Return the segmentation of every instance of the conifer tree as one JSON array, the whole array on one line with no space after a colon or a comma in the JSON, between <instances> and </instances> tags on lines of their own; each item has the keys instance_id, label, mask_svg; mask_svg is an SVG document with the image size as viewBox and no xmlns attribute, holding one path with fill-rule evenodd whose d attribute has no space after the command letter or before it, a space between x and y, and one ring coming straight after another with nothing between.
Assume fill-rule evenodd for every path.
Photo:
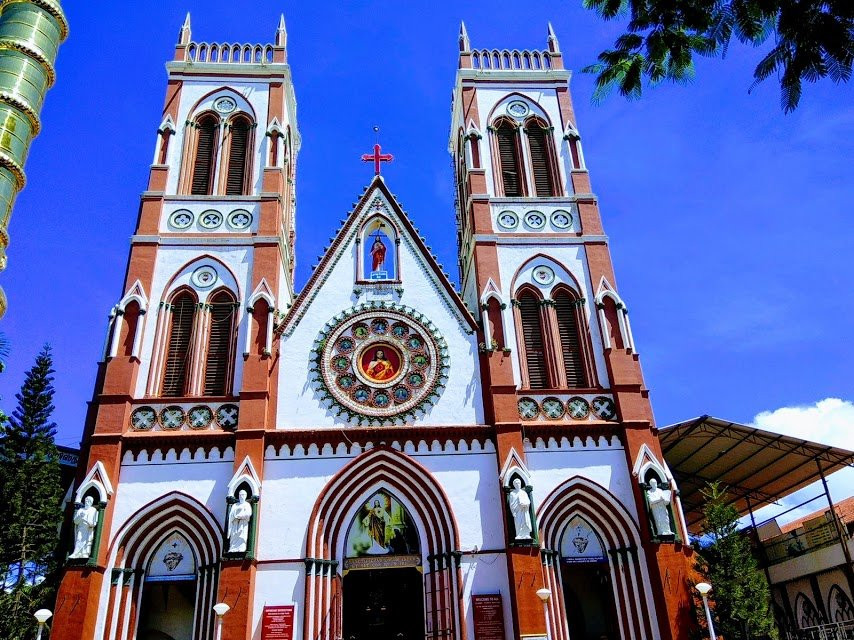
<instances>
[{"instance_id":1,"label":"conifer tree","mask_svg":"<svg viewBox=\"0 0 854 640\"><path fill-rule=\"evenodd\" d=\"M747 640L751 638L769 638L776 640L778 636L772 611L769 585L754 556L747 536L738 531L739 514L733 505L729 504L726 491L716 482L709 484L703 493L706 498L704 509L706 544L702 544L697 557L697 571L714 587L711 596L715 617L715 630L729 640ZM705 624L704 617L698 616Z\"/></svg>"},{"instance_id":2,"label":"conifer tree","mask_svg":"<svg viewBox=\"0 0 854 640\"><path fill-rule=\"evenodd\" d=\"M4 583L0 596L0 638L15 640L34 637L35 625L32 613L41 607L51 607L56 584L58 539L61 520L61 490L59 461L54 439L56 425L49 419L54 409L52 402L54 393L51 349L47 344L37 357L34 365L27 373L20 392L16 395L17 407L8 421L0 426L0 570Z\"/></svg>"}]
</instances>

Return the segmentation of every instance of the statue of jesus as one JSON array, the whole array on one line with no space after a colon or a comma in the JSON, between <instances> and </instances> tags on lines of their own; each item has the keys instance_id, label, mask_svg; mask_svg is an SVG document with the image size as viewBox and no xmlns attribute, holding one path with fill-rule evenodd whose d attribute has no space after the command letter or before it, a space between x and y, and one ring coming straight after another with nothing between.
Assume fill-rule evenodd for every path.
<instances>
[{"instance_id":1,"label":"statue of jesus","mask_svg":"<svg viewBox=\"0 0 854 640\"><path fill-rule=\"evenodd\" d=\"M374 240L370 252L372 259L372 272L376 272L383 269L387 249L378 235L374 235Z\"/></svg>"}]
</instances>

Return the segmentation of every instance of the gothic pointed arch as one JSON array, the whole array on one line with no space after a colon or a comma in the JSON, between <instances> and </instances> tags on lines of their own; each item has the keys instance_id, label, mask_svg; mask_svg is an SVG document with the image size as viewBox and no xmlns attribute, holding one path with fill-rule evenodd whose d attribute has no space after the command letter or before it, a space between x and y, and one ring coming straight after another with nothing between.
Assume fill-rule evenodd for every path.
<instances>
[{"instance_id":1,"label":"gothic pointed arch","mask_svg":"<svg viewBox=\"0 0 854 640\"><path fill-rule=\"evenodd\" d=\"M225 123L222 156L222 163L223 169L221 191L226 196L251 195L252 163L256 122L246 112L239 112L229 118Z\"/></svg>"},{"instance_id":2,"label":"gothic pointed arch","mask_svg":"<svg viewBox=\"0 0 854 640\"><path fill-rule=\"evenodd\" d=\"M592 381L594 372L585 318L583 312L584 299L574 290L564 284L556 285L552 292L553 308L556 319L560 359L567 388L585 388L593 386Z\"/></svg>"},{"instance_id":3,"label":"gothic pointed arch","mask_svg":"<svg viewBox=\"0 0 854 640\"><path fill-rule=\"evenodd\" d=\"M227 288L222 288L212 294L207 305L209 309L209 324L205 349L205 364L203 396L222 396L230 394L233 370L236 336L238 304L232 292Z\"/></svg>"},{"instance_id":4,"label":"gothic pointed arch","mask_svg":"<svg viewBox=\"0 0 854 640\"><path fill-rule=\"evenodd\" d=\"M216 601L219 562L222 552L223 531L207 507L191 496L175 491L160 497L144 506L126 520L115 535L107 553L105 572L115 578L104 582L102 600L104 604L99 610L96 626L100 634L111 628L129 628L134 638L146 621L156 619L146 607L152 585L184 583L184 604L192 609L181 621L190 636L202 640L210 640L213 636L214 617L211 608Z\"/></svg>"},{"instance_id":5,"label":"gothic pointed arch","mask_svg":"<svg viewBox=\"0 0 854 640\"><path fill-rule=\"evenodd\" d=\"M515 298L518 352L522 376L522 387L532 389L545 389L550 387L552 377L549 371L546 353L546 336L549 332L543 313L544 305L544 299L540 291L525 283L517 292Z\"/></svg>"},{"instance_id":6,"label":"gothic pointed arch","mask_svg":"<svg viewBox=\"0 0 854 640\"><path fill-rule=\"evenodd\" d=\"M212 112L205 112L189 124L193 129L193 135L188 137L189 143L188 151L190 164L189 193L193 195L209 195L213 194L214 181L219 140L220 119L218 115Z\"/></svg>"},{"instance_id":7,"label":"gothic pointed arch","mask_svg":"<svg viewBox=\"0 0 854 640\"><path fill-rule=\"evenodd\" d=\"M549 197L561 195L559 186L557 158L554 145L553 128L541 117L534 115L524 120L524 131L526 135L532 185L532 195L539 197Z\"/></svg>"},{"instance_id":8,"label":"gothic pointed arch","mask_svg":"<svg viewBox=\"0 0 854 640\"><path fill-rule=\"evenodd\" d=\"M845 622L854 621L854 606L848 594L837 584L833 584L828 593L828 611L831 622Z\"/></svg>"},{"instance_id":9,"label":"gothic pointed arch","mask_svg":"<svg viewBox=\"0 0 854 640\"><path fill-rule=\"evenodd\" d=\"M198 301L196 294L190 288L181 288L172 295L166 307L169 313L166 329L165 352L164 364L160 386L162 397L178 397L187 395L193 344L192 340Z\"/></svg>"},{"instance_id":10,"label":"gothic pointed arch","mask_svg":"<svg viewBox=\"0 0 854 640\"><path fill-rule=\"evenodd\" d=\"M634 344L626 305L607 279L603 276L600 281L595 298L598 316L602 332L604 348L608 349L612 348L634 350Z\"/></svg>"},{"instance_id":11,"label":"gothic pointed arch","mask_svg":"<svg viewBox=\"0 0 854 640\"><path fill-rule=\"evenodd\" d=\"M587 478L575 476L563 482L551 492L536 510L546 559L546 586L556 593L563 593L563 586L559 562L562 539L570 522L578 515L591 525L603 543L610 574L621 637L632 637L638 640L651 640L659 636L655 605L651 598L649 574L645 556L642 552L640 532L628 509L606 488ZM566 606L562 598L554 598L550 603L549 613L556 640L569 640Z\"/></svg>"},{"instance_id":12,"label":"gothic pointed arch","mask_svg":"<svg viewBox=\"0 0 854 640\"><path fill-rule=\"evenodd\" d=\"M333 477L319 494L311 513L306 540L306 582L305 603L314 603L306 607L303 628L303 640L330 640L341 636L341 563L346 556L346 543L348 528L358 510L379 491L385 491L403 504L411 515L418 536L426 599L426 623L430 633L451 638L458 637L462 615L462 603L457 596L460 577L458 567L459 532L448 498L441 486L428 470L406 454L383 446L368 451L356 457Z\"/></svg>"},{"instance_id":13,"label":"gothic pointed arch","mask_svg":"<svg viewBox=\"0 0 854 640\"><path fill-rule=\"evenodd\" d=\"M490 128L493 151L493 167L496 178L495 188L497 195L507 197L521 197L527 195L519 125L512 119L503 116L498 118L491 124Z\"/></svg>"},{"instance_id":14,"label":"gothic pointed arch","mask_svg":"<svg viewBox=\"0 0 854 640\"><path fill-rule=\"evenodd\" d=\"M361 225L357 245L357 281L364 282L387 281L401 281L400 264L400 231L395 223L387 216L380 213L376 213L367 217Z\"/></svg>"},{"instance_id":15,"label":"gothic pointed arch","mask_svg":"<svg viewBox=\"0 0 854 640\"><path fill-rule=\"evenodd\" d=\"M810 598L800 591L796 596L795 603L796 618L799 629L804 629L818 626L826 622L815 606Z\"/></svg>"}]
</instances>

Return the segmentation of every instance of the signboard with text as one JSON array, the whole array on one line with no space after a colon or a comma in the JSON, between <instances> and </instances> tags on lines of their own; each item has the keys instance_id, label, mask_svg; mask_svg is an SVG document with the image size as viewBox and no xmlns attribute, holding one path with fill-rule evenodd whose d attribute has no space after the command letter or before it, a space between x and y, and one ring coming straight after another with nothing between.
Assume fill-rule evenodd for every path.
<instances>
[{"instance_id":1,"label":"signboard with text","mask_svg":"<svg viewBox=\"0 0 854 640\"><path fill-rule=\"evenodd\" d=\"M294 605L283 605L281 606L266 606L263 608L262 621L262 632L261 636L262 640L293 640Z\"/></svg>"},{"instance_id":2,"label":"signboard with text","mask_svg":"<svg viewBox=\"0 0 854 640\"><path fill-rule=\"evenodd\" d=\"M502 598L501 594L491 594L489 595L473 595L472 599L474 619L475 640L504 640L504 624Z\"/></svg>"}]
</instances>

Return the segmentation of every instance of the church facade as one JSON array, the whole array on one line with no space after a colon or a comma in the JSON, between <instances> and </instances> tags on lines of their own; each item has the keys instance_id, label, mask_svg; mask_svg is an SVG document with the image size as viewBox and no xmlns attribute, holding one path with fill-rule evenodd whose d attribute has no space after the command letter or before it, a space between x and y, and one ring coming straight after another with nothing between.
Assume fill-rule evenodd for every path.
<instances>
[{"instance_id":1,"label":"church facade","mask_svg":"<svg viewBox=\"0 0 854 640\"><path fill-rule=\"evenodd\" d=\"M380 175L381 149L375 148L376 175L343 220L303 290L294 291L296 164L300 143L283 20L269 46L193 42L188 16L168 71L166 98L147 189L143 192L121 297L113 310L85 430L81 462L69 514L69 554L57 601L51 638L62 640L201 639L402 640L427 639L674 640L689 637L692 556L674 482L662 457L625 305L618 292L598 206L590 185L558 41L550 27L545 50L473 50L462 27L449 144L455 167L460 280L458 292Z\"/></svg>"}]
</instances>

